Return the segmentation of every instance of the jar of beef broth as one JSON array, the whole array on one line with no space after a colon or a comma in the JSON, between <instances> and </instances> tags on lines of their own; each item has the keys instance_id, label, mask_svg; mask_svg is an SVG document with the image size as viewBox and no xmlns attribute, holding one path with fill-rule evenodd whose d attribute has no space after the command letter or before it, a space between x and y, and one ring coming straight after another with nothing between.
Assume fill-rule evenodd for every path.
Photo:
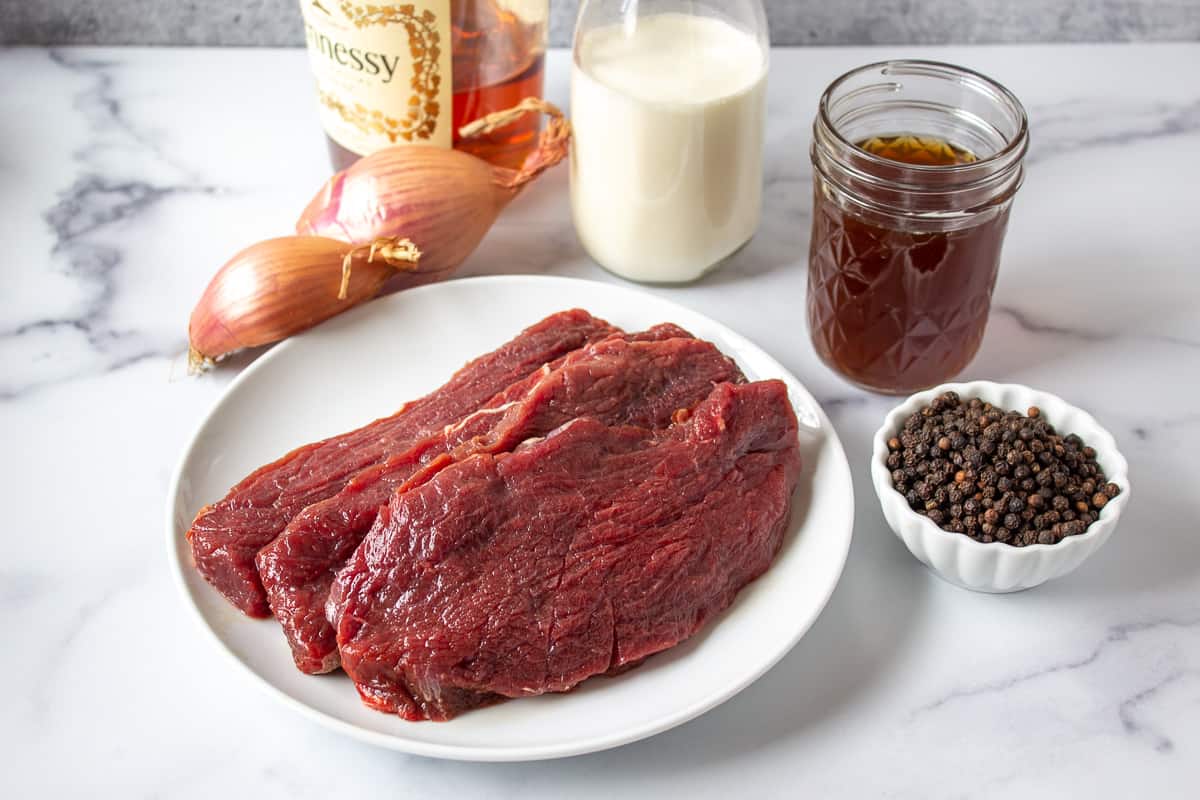
<instances>
[{"instance_id":1,"label":"jar of beef broth","mask_svg":"<svg viewBox=\"0 0 1200 800\"><path fill-rule=\"evenodd\" d=\"M1026 114L1014 95L995 81L964 68L935 62L908 60L877 63L853 70L834 81L822 96L814 125L812 150L814 199L808 286L808 322L815 349L825 363L858 386L883 393L906 394L944 382L964 368L976 354L984 332L1012 200L1021 182L1028 140Z\"/></svg>"}]
</instances>

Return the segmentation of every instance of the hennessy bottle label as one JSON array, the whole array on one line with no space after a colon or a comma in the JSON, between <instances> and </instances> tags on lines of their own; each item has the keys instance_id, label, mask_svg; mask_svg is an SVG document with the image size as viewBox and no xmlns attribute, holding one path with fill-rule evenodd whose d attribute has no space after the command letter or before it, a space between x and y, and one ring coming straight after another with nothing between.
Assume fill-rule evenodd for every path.
<instances>
[{"instance_id":1,"label":"hennessy bottle label","mask_svg":"<svg viewBox=\"0 0 1200 800\"><path fill-rule=\"evenodd\" d=\"M452 88L450 0L418 0L401 3L370 3L363 0L301 0L309 56L316 83L322 124L329 137L346 149L363 156L385 147L409 142L450 147L452 143Z\"/></svg>"}]
</instances>

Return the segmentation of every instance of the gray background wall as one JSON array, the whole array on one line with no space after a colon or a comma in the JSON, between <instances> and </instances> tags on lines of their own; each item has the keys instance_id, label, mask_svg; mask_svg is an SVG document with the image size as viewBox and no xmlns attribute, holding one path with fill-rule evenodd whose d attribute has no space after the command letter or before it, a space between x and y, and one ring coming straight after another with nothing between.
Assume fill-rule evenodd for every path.
<instances>
[{"instance_id":1,"label":"gray background wall","mask_svg":"<svg viewBox=\"0 0 1200 800\"><path fill-rule=\"evenodd\" d=\"M1200 0L765 0L776 45L965 43L1077 41L1200 41ZM297 0L0 0L0 44L280 45L302 44ZM551 38L554 44L568 44L577 0L552 0Z\"/></svg>"}]
</instances>

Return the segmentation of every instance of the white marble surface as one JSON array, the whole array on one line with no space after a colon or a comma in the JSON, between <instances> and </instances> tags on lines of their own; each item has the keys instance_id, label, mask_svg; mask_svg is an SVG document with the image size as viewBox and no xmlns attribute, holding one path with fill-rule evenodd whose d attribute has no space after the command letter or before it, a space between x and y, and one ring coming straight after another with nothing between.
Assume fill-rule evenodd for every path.
<instances>
[{"instance_id":1,"label":"white marble surface","mask_svg":"<svg viewBox=\"0 0 1200 800\"><path fill-rule=\"evenodd\" d=\"M991 323L981 353L964 376L1025 382L1087 407L1115 434L1130 462L1136 496L1113 541L1074 575L1038 589L1003 598L970 594L933 578L886 529L868 484L868 437L893 401L850 389L816 362L803 322L809 198L808 128L820 88L846 67L900 53L892 49L776 51L771 82L766 219L758 236L729 266L696 287L654 290L711 315L757 341L806 381L828 410L851 455L858 501L855 540L843 580L817 625L779 666L735 699L682 728L618 750L555 762L509 765L454 764L375 750L323 730L263 695L218 654L185 611L167 570L161 518L169 472L196 423L247 358L198 381L183 378L185 320L212 271L243 244L285 230L323 177L325 161L301 51L0 50L0 243L0 433L5 520L0 576L0 626L9 637L0 664L4 796L80 796L281 797L471 797L748 796L886 797L1194 797L1200 770L1200 485L1190 453L1200 449L1200 274L1195 237L1200 219L1200 87L1186 78L1200 63L1200 44L905 49L981 69L1008 84L1029 105L1033 142L1026 185L1017 199ZM513 205L462 273L541 272L611 280L580 253L565 208L565 173L559 169ZM551 59L551 97L564 100L564 57Z\"/></svg>"}]
</instances>

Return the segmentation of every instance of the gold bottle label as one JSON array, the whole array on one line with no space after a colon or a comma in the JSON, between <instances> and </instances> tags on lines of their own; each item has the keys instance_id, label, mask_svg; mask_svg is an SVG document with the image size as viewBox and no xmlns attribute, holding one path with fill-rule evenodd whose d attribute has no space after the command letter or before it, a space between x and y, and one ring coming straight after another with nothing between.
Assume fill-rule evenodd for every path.
<instances>
[{"instance_id":1,"label":"gold bottle label","mask_svg":"<svg viewBox=\"0 0 1200 800\"><path fill-rule=\"evenodd\" d=\"M368 3L357 0L300 0L305 26L308 52L317 87L321 121L326 133L341 146L362 156L394 144L417 143L452 146L452 106L450 0L423 0L401 3Z\"/></svg>"}]
</instances>

